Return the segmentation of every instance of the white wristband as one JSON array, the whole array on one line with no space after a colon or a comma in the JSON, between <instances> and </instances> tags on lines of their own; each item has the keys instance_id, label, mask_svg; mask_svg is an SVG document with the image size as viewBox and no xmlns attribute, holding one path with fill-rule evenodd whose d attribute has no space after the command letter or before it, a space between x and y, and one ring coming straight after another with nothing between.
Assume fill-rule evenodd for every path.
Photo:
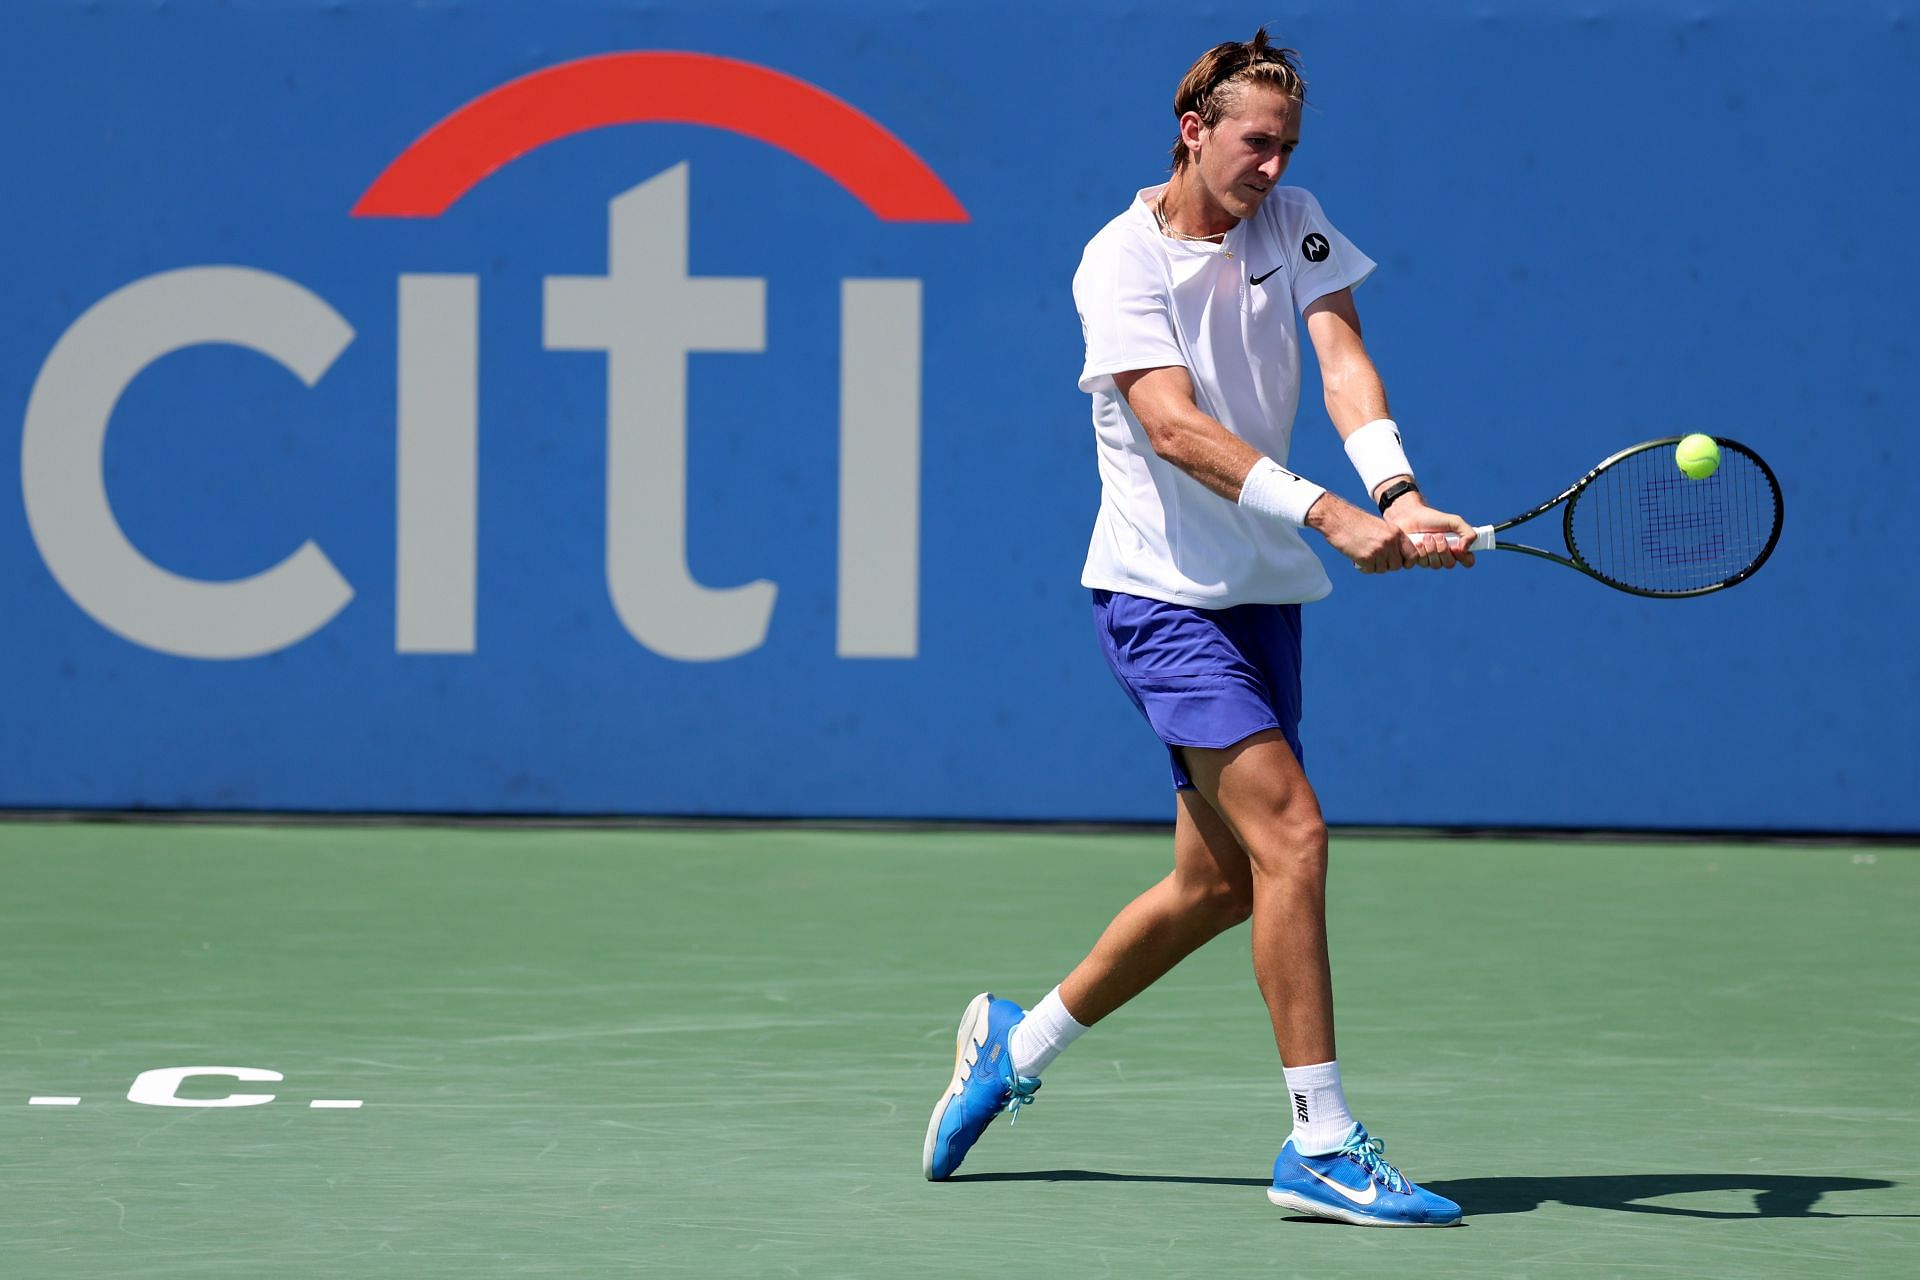
<instances>
[{"instance_id":1,"label":"white wristband","mask_svg":"<svg viewBox=\"0 0 1920 1280\"><path fill-rule=\"evenodd\" d=\"M1268 516L1277 517L1297 527L1304 525L1309 509L1326 492L1324 488L1283 468L1270 457L1262 457L1255 463L1242 483L1238 505Z\"/></svg>"},{"instance_id":2,"label":"white wristband","mask_svg":"<svg viewBox=\"0 0 1920 1280\"><path fill-rule=\"evenodd\" d=\"M1412 469L1404 452L1398 426L1393 420L1384 418L1371 421L1356 430L1344 440L1345 449L1370 497L1383 482L1399 475L1413 475Z\"/></svg>"}]
</instances>

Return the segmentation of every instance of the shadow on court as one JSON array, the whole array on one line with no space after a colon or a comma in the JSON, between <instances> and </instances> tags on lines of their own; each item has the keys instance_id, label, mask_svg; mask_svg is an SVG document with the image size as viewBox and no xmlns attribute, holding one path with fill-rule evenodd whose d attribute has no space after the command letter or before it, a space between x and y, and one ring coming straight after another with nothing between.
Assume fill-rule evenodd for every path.
<instances>
[{"instance_id":1,"label":"shadow on court","mask_svg":"<svg viewBox=\"0 0 1920 1280\"><path fill-rule=\"evenodd\" d=\"M946 1181L957 1183L970 1181L989 1182L1020 1181L1059 1182L1093 1181L1102 1182L1137 1182L1169 1184L1263 1187L1269 1185L1268 1179L1138 1174L1124 1174L1085 1170L1035 1170L955 1175Z\"/></svg>"},{"instance_id":2,"label":"shadow on court","mask_svg":"<svg viewBox=\"0 0 1920 1280\"><path fill-rule=\"evenodd\" d=\"M1605 1210L1712 1219L1890 1217L1920 1217L1912 1214L1853 1214L1821 1211L1815 1208L1829 1193L1886 1189L1899 1185L1885 1180L1824 1176L1709 1174L1628 1174L1545 1177L1489 1177L1423 1183L1429 1190L1460 1203L1467 1217L1530 1212L1548 1203ZM1083 1170L1039 1170L957 1175L949 1181L1130 1182L1265 1188L1266 1179L1117 1173ZM1640 1203L1646 1200L1688 1193L1749 1192L1753 1197L1753 1212L1717 1211Z\"/></svg>"},{"instance_id":3,"label":"shadow on court","mask_svg":"<svg viewBox=\"0 0 1920 1280\"><path fill-rule=\"evenodd\" d=\"M1886 1189L1898 1185L1885 1180L1827 1176L1712 1174L1627 1174L1547 1177L1498 1177L1427 1182L1427 1188L1460 1204L1469 1216L1530 1212L1549 1202L1578 1207L1710 1219L1875 1217L1903 1217L1920 1215L1849 1214L1819 1211L1815 1208L1828 1193ZM1752 1192L1753 1212L1721 1211L1639 1203L1645 1200L1693 1193Z\"/></svg>"}]
</instances>

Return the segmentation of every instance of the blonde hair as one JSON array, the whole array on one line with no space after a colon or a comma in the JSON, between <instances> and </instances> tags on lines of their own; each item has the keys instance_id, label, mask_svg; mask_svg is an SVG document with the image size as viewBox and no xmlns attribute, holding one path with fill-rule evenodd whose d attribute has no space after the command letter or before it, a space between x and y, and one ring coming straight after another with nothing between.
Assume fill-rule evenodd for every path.
<instances>
[{"instance_id":1,"label":"blonde hair","mask_svg":"<svg viewBox=\"0 0 1920 1280\"><path fill-rule=\"evenodd\" d=\"M1263 26L1250 41L1222 43L1211 48L1188 69L1176 92L1173 109L1178 122L1189 110L1200 117L1203 127L1211 129L1238 104L1246 86L1255 84L1271 88L1304 103L1307 85L1299 67L1297 50L1273 47ZM1172 151L1172 164L1176 171L1188 163L1189 153L1183 138L1177 135Z\"/></svg>"}]
</instances>

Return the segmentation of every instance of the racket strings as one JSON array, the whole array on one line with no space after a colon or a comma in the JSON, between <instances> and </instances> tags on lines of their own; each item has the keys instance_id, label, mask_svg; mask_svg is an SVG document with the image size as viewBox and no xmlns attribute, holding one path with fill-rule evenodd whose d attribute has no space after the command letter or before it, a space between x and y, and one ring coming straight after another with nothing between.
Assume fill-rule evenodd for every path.
<instances>
[{"instance_id":1,"label":"racket strings","mask_svg":"<svg viewBox=\"0 0 1920 1280\"><path fill-rule=\"evenodd\" d=\"M1669 448L1648 449L1622 458L1595 477L1575 498L1566 517L1568 544L1582 564L1598 575L1628 589L1658 594L1685 594L1721 585L1750 573L1770 551L1778 531L1780 508L1778 490L1763 464L1740 446L1727 444L1715 475L1695 480L1680 472Z\"/></svg>"}]
</instances>

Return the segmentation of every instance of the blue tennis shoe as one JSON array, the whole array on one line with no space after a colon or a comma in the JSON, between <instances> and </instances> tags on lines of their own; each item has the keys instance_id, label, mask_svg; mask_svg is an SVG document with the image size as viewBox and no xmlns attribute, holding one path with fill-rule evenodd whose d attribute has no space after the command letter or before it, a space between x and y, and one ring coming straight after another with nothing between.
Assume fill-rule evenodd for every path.
<instances>
[{"instance_id":1,"label":"blue tennis shoe","mask_svg":"<svg viewBox=\"0 0 1920 1280\"><path fill-rule=\"evenodd\" d=\"M1275 1160L1273 1182L1267 1193L1271 1203L1313 1216L1363 1225L1390 1226L1446 1226L1456 1224L1463 1215L1458 1204L1415 1185L1384 1159L1384 1142L1371 1136L1356 1122L1336 1151L1323 1155L1302 1155L1290 1137Z\"/></svg>"},{"instance_id":2,"label":"blue tennis shoe","mask_svg":"<svg viewBox=\"0 0 1920 1280\"><path fill-rule=\"evenodd\" d=\"M982 992L970 1002L958 1026L954 1075L932 1113L923 1148L923 1173L930 1181L951 1177L992 1120L1005 1109L1014 1112L1032 1100L1042 1081L1016 1074L1008 1050L1009 1033L1025 1017L1025 1010L1013 1002Z\"/></svg>"}]
</instances>

